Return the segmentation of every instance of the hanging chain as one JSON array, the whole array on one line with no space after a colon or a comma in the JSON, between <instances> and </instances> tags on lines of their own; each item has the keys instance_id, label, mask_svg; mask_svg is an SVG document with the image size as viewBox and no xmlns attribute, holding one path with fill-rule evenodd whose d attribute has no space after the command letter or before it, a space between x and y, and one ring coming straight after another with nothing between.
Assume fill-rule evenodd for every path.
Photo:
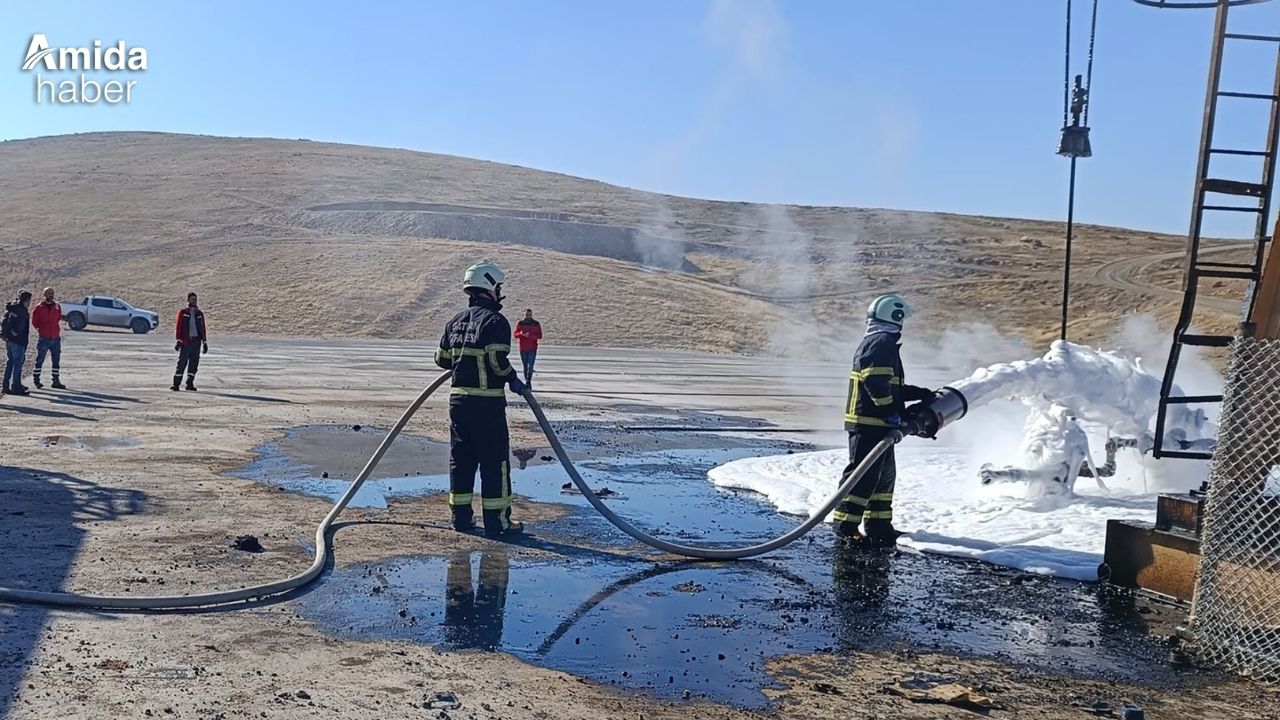
<instances>
[{"instance_id":1,"label":"hanging chain","mask_svg":"<svg viewBox=\"0 0 1280 720\"><path fill-rule=\"evenodd\" d=\"M1099 0L1093 0L1092 15L1091 19L1086 78L1084 87L1087 97L1091 91L1092 71L1093 67L1097 20ZM1082 124L1087 127L1088 125L1088 119L1089 103L1085 103Z\"/></svg>"},{"instance_id":2,"label":"hanging chain","mask_svg":"<svg viewBox=\"0 0 1280 720\"><path fill-rule=\"evenodd\" d=\"M1065 48L1064 83L1063 128L1069 124L1069 115L1071 100L1071 30L1072 0L1066 0L1066 25Z\"/></svg>"}]
</instances>

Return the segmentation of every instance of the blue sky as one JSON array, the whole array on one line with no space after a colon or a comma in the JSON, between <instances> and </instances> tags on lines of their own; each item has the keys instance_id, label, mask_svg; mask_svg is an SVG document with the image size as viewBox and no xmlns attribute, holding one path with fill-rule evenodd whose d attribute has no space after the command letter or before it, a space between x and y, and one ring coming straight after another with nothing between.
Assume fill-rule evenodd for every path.
<instances>
[{"instance_id":1,"label":"blue sky","mask_svg":"<svg viewBox=\"0 0 1280 720\"><path fill-rule=\"evenodd\" d=\"M843 1L591 0L460 2L10 3L0 32L0 109L0 139L121 129L298 138L409 148L496 160L674 194L734 200L884 207L1058 219L1065 217L1067 161L1053 155L1062 114L1063 0L853 0ZM1150 10L1128 0L1102 0L1091 119L1095 157L1080 162L1079 221L1186 232L1213 12ZM33 76L18 67L33 32L44 32L55 46L121 40L147 48L150 63L129 106L55 107L33 103ZM1245 46L1229 57L1225 88L1268 92L1276 54ZM1223 113L1219 144L1253 148L1263 143L1263 102ZM1280 34L1280 2L1232 11L1236 31ZM1083 72L1088 2L1077 0L1077 67Z\"/></svg>"}]
</instances>

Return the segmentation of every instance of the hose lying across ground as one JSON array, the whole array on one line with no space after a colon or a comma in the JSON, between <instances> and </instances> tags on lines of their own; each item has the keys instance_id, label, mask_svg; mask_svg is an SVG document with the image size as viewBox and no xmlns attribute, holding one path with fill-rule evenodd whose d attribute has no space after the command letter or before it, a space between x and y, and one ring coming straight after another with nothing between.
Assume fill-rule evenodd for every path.
<instances>
[{"instance_id":1,"label":"hose lying across ground","mask_svg":"<svg viewBox=\"0 0 1280 720\"><path fill-rule=\"evenodd\" d=\"M412 402L384 438L361 471L316 529L314 559L306 570L288 578L233 590L184 595L150 596L103 596L58 592L46 592L0 587L0 603L34 604L107 610L149 610L210 607L279 595L307 585L322 573L331 548L331 526L373 471L396 438L428 398L452 376L451 371L445 371L426 387ZM741 548L722 548L681 545L650 536L621 518L604 504L578 473L533 393L526 393L525 398L557 457L572 480L591 505L616 527L636 540L662 551L691 558L711 560L734 560L760 555L780 548L801 537L824 519L884 452L903 436L895 434L877 444L851 475L817 512L790 531L767 542Z\"/></svg>"}]
</instances>

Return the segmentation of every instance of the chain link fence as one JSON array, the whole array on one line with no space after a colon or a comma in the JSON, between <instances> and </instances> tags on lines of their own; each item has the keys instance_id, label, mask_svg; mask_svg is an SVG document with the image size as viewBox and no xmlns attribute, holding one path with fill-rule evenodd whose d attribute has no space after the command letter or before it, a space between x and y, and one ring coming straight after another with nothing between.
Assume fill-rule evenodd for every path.
<instances>
[{"instance_id":1,"label":"chain link fence","mask_svg":"<svg viewBox=\"0 0 1280 720\"><path fill-rule=\"evenodd\" d=\"M1280 682L1280 340L1237 339L1233 345L1219 430L1204 510L1200 574L1193 603L1192 622L1195 653L1210 663L1263 681Z\"/></svg>"}]
</instances>

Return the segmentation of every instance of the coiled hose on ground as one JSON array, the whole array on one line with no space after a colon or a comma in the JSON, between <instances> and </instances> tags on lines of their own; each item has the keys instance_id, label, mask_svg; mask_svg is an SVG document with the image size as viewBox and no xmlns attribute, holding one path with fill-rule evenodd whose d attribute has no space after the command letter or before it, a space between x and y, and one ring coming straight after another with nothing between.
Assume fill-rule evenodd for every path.
<instances>
[{"instance_id":1,"label":"coiled hose on ground","mask_svg":"<svg viewBox=\"0 0 1280 720\"><path fill-rule=\"evenodd\" d=\"M302 572L287 578L233 590L184 595L148 596L107 596L57 592L46 592L0 587L0 603L44 605L105 610L150 610L210 607L279 595L307 585L322 573L331 548L331 526L373 471L396 438L428 398L452 376L451 371L445 371L421 391L387 434L361 471L316 529L314 558L310 566ZM572 480L591 505L616 527L636 540L662 551L691 558L711 560L732 560L756 556L778 549L803 536L828 515L874 462L903 436L896 433L878 444L819 511L790 531L767 542L740 548L721 548L681 545L650 536L632 525L608 508L586 483L574 466L537 400L527 392L525 398L557 457Z\"/></svg>"}]
</instances>

